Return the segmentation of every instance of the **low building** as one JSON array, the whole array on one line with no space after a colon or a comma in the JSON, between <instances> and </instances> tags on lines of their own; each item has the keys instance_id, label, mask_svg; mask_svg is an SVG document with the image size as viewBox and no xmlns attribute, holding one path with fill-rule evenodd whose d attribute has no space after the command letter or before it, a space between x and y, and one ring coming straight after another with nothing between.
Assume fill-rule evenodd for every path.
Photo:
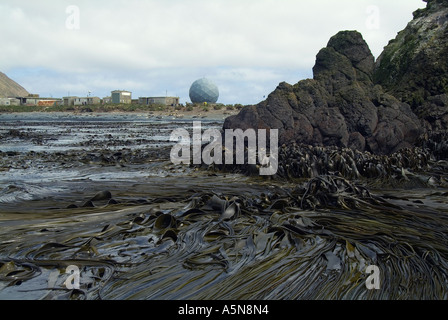
<instances>
[{"instance_id":1,"label":"low building","mask_svg":"<svg viewBox=\"0 0 448 320\"><path fill-rule=\"evenodd\" d=\"M29 106L52 106L56 105L60 103L61 99L53 98L42 98L30 97L26 97L24 101L22 101L22 104Z\"/></svg>"},{"instance_id":2,"label":"low building","mask_svg":"<svg viewBox=\"0 0 448 320\"><path fill-rule=\"evenodd\" d=\"M96 105L101 103L101 99L98 97L88 97L87 100L88 105Z\"/></svg>"},{"instance_id":3,"label":"low building","mask_svg":"<svg viewBox=\"0 0 448 320\"><path fill-rule=\"evenodd\" d=\"M21 99L21 103L22 105L33 106L37 106L37 105L41 99L39 96L39 94L31 94L26 97L22 97Z\"/></svg>"},{"instance_id":4,"label":"low building","mask_svg":"<svg viewBox=\"0 0 448 320\"><path fill-rule=\"evenodd\" d=\"M20 99L16 98L0 98L0 105L5 106L16 106L20 105Z\"/></svg>"},{"instance_id":5,"label":"low building","mask_svg":"<svg viewBox=\"0 0 448 320\"><path fill-rule=\"evenodd\" d=\"M0 98L0 105L3 106L9 106L10 104L10 100L7 98Z\"/></svg>"},{"instance_id":6,"label":"low building","mask_svg":"<svg viewBox=\"0 0 448 320\"><path fill-rule=\"evenodd\" d=\"M139 104L142 105L152 105L156 104L170 106L178 106L179 104L179 97L140 97L139 100Z\"/></svg>"},{"instance_id":7,"label":"low building","mask_svg":"<svg viewBox=\"0 0 448 320\"><path fill-rule=\"evenodd\" d=\"M29 94L28 96L24 97L16 97L8 98L9 100L9 105L15 105L36 106L48 106L59 105L63 104L64 100L63 99L55 98L42 98L37 94Z\"/></svg>"},{"instance_id":8,"label":"low building","mask_svg":"<svg viewBox=\"0 0 448 320\"><path fill-rule=\"evenodd\" d=\"M61 101L58 99L42 99L37 102L37 106L42 106L51 107L57 105L58 101Z\"/></svg>"},{"instance_id":9,"label":"low building","mask_svg":"<svg viewBox=\"0 0 448 320\"><path fill-rule=\"evenodd\" d=\"M8 98L11 106L18 106L22 103L21 102L20 98Z\"/></svg>"},{"instance_id":10,"label":"low building","mask_svg":"<svg viewBox=\"0 0 448 320\"><path fill-rule=\"evenodd\" d=\"M116 90L111 92L111 102L114 104L131 104L132 100L132 92L121 90Z\"/></svg>"},{"instance_id":11,"label":"low building","mask_svg":"<svg viewBox=\"0 0 448 320\"><path fill-rule=\"evenodd\" d=\"M75 101L77 97L71 96L67 96L69 97L63 97L63 105L66 106L74 106Z\"/></svg>"},{"instance_id":12,"label":"low building","mask_svg":"<svg viewBox=\"0 0 448 320\"><path fill-rule=\"evenodd\" d=\"M77 97L74 102L74 105L78 106L87 105L88 103L88 98L86 97Z\"/></svg>"},{"instance_id":13,"label":"low building","mask_svg":"<svg viewBox=\"0 0 448 320\"><path fill-rule=\"evenodd\" d=\"M40 98L29 98L29 97L25 99L24 105L31 106L37 106L38 102L39 104Z\"/></svg>"},{"instance_id":14,"label":"low building","mask_svg":"<svg viewBox=\"0 0 448 320\"><path fill-rule=\"evenodd\" d=\"M76 98L74 101L74 105L78 106L83 105L89 105L100 104L100 98L98 97L76 97Z\"/></svg>"},{"instance_id":15,"label":"low building","mask_svg":"<svg viewBox=\"0 0 448 320\"><path fill-rule=\"evenodd\" d=\"M102 100L98 97L80 97L72 96L70 97L64 97L63 100L63 105L66 106L72 106L91 105L100 104Z\"/></svg>"}]
</instances>

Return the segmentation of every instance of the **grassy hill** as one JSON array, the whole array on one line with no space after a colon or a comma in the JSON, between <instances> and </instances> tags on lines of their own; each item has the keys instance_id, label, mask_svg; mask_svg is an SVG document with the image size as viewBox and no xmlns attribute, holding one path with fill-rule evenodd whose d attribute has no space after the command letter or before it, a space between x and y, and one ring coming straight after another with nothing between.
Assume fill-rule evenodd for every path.
<instances>
[{"instance_id":1,"label":"grassy hill","mask_svg":"<svg viewBox=\"0 0 448 320\"><path fill-rule=\"evenodd\" d=\"M4 74L5 73L0 72L0 97L23 97L28 95L29 94L24 88Z\"/></svg>"}]
</instances>

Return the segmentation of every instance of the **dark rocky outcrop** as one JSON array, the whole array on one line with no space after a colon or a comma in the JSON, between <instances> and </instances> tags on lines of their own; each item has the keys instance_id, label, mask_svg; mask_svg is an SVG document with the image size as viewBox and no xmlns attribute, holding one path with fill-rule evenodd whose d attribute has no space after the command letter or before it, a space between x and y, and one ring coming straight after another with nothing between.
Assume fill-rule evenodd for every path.
<instances>
[{"instance_id":1,"label":"dark rocky outcrop","mask_svg":"<svg viewBox=\"0 0 448 320\"><path fill-rule=\"evenodd\" d=\"M327 46L318 53L313 71L314 78L301 81L294 85L282 83L262 102L255 106L246 106L238 115L227 118L224 124L224 129L272 128L280 130L280 143L294 142L314 145L348 147L362 151L370 151L377 154L389 154L401 148L412 146L421 133L421 124L408 104L401 102L373 82L375 64L373 55L361 34L355 31L342 31L330 39Z\"/></svg>"},{"instance_id":2,"label":"dark rocky outcrop","mask_svg":"<svg viewBox=\"0 0 448 320\"><path fill-rule=\"evenodd\" d=\"M448 94L448 0L427 0L427 8L414 11L414 18L403 31L399 32L396 38L391 40L377 60L374 75L375 82L383 86L387 91L403 101L409 103L418 114L434 103L427 101L431 97ZM443 100L447 98L440 97L435 100ZM422 110L424 103L428 102Z\"/></svg>"},{"instance_id":3,"label":"dark rocky outcrop","mask_svg":"<svg viewBox=\"0 0 448 320\"><path fill-rule=\"evenodd\" d=\"M322 146L348 147L362 151L370 151L376 154L390 154L404 147L419 146L427 148L439 158L448 153L448 147L445 142L448 138L448 0L424 0L427 4L426 8L414 11L414 19L386 47L376 62L362 36L357 31L342 31L330 39L327 46L317 54L316 63L313 69L314 77L292 85L282 83L269 95L268 99L255 106L250 106L243 109L240 114L229 118L225 121L224 128L272 128L280 130L280 139L282 143L292 142Z\"/></svg>"},{"instance_id":4,"label":"dark rocky outcrop","mask_svg":"<svg viewBox=\"0 0 448 320\"><path fill-rule=\"evenodd\" d=\"M448 34L448 0L428 0L427 7L414 13L414 18L403 31L398 34L396 38L389 43L377 61L374 74L375 81L380 84L389 92L402 101L409 103L417 116L422 119L427 138L431 141L440 140L441 136L444 141L448 136Z\"/></svg>"}]
</instances>

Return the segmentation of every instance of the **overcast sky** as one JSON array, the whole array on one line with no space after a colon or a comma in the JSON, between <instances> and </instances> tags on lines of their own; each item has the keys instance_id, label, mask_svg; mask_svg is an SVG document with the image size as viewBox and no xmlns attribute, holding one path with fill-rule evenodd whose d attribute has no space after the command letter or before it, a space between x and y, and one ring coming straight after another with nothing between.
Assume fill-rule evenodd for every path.
<instances>
[{"instance_id":1,"label":"overcast sky","mask_svg":"<svg viewBox=\"0 0 448 320\"><path fill-rule=\"evenodd\" d=\"M92 1L62 0L0 0L0 70L23 86L31 93L37 93L44 97L60 97L69 95L84 96L88 94L101 97L109 96L111 90L122 89L133 91L133 99L142 96L179 96L181 103L189 102L189 87L196 79L206 77L216 83L220 90L219 102L227 104L257 104L283 81L293 84L311 76L316 54L326 45L330 37L341 30L359 30L377 58L383 48L412 18L412 12L427 5L421 0L316 0L312 1L286 0L99 0Z\"/></svg>"}]
</instances>

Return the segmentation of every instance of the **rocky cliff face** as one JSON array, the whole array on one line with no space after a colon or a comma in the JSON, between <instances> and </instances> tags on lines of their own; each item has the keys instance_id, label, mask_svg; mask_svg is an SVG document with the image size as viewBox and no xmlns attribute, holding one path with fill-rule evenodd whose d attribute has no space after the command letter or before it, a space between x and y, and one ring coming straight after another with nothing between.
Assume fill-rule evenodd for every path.
<instances>
[{"instance_id":1,"label":"rocky cliff face","mask_svg":"<svg viewBox=\"0 0 448 320\"><path fill-rule=\"evenodd\" d=\"M438 132L448 129L448 0L428 0L427 7L414 13L414 18L403 31L399 33L395 39L391 41L377 60L374 75L375 82L382 85L387 91L402 101L409 103L416 114L424 121L425 129Z\"/></svg>"},{"instance_id":2,"label":"rocky cliff face","mask_svg":"<svg viewBox=\"0 0 448 320\"><path fill-rule=\"evenodd\" d=\"M362 151L368 151L378 154L389 154L402 148L416 145L422 133L447 131L448 124L448 0L428 0L427 8L415 12L413 21L389 44L376 62L361 34L355 31L342 31L331 38L327 46L317 54L313 78L301 81L294 85L283 83L264 101L255 106L247 106L237 115L225 120L224 129L270 128L279 129L281 143L293 142L316 145L348 147Z\"/></svg>"},{"instance_id":3,"label":"rocky cliff face","mask_svg":"<svg viewBox=\"0 0 448 320\"><path fill-rule=\"evenodd\" d=\"M448 1L430 1L429 1L426 9L417 10L414 14L414 18L403 31L399 33L395 39L390 41L388 45L378 59L376 65L374 76L376 83L381 84L386 90L402 100L411 104L414 108L420 106L428 97L448 93L448 37Z\"/></svg>"},{"instance_id":4,"label":"rocky cliff face","mask_svg":"<svg viewBox=\"0 0 448 320\"><path fill-rule=\"evenodd\" d=\"M23 97L28 96L29 93L21 86L19 84L12 80L3 73L0 72L0 97Z\"/></svg>"},{"instance_id":5,"label":"rocky cliff face","mask_svg":"<svg viewBox=\"0 0 448 320\"><path fill-rule=\"evenodd\" d=\"M373 83L374 57L360 33L353 31L342 31L330 39L327 46L318 53L313 71L314 78L301 81L293 86L282 82L274 92L269 95L267 99L256 106L245 107L240 114L226 119L223 129L271 128L280 130L280 143L295 142L315 145L348 147L362 151L367 150L377 154L387 154L412 145L421 133L419 120L412 111L409 105L398 100Z\"/></svg>"}]
</instances>

